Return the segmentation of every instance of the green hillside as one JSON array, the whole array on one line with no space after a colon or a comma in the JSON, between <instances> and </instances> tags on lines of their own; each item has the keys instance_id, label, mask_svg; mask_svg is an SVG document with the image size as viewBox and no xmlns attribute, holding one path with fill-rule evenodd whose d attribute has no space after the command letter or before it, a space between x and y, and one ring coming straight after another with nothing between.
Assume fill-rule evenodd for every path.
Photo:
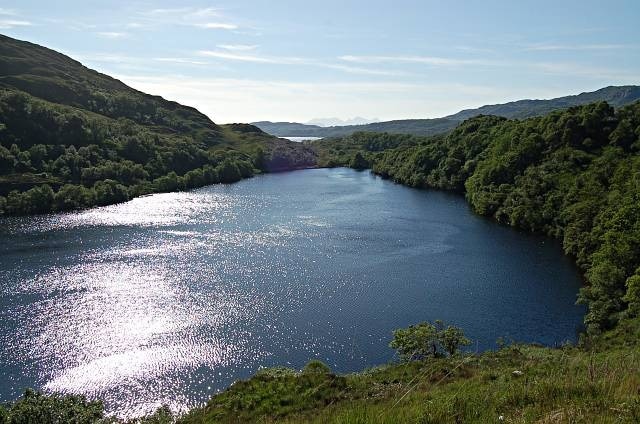
<instances>
[{"instance_id":1,"label":"green hillside","mask_svg":"<svg viewBox=\"0 0 640 424\"><path fill-rule=\"evenodd\" d=\"M219 126L195 109L137 91L110 77L82 66L79 62L49 49L0 35L0 213L16 215L66 210L119 202L147 193L185 189L220 182L231 182L258 173L310 167L316 163L313 152L302 145L275 138L250 125L242 124Z\"/></svg>"}]
</instances>

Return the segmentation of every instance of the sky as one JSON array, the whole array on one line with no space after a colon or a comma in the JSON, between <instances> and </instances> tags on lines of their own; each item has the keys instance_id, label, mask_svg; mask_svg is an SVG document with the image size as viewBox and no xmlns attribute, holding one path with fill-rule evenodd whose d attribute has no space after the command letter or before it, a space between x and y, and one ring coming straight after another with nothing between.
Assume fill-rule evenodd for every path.
<instances>
[{"instance_id":1,"label":"sky","mask_svg":"<svg viewBox=\"0 0 640 424\"><path fill-rule=\"evenodd\" d=\"M593 90L610 85L640 84L640 0L554 0L518 1L346 0L300 1L289 0L181 1L72 0L64 1L0 0L0 34L34 42L69 55L89 67L113 76L137 89L197 108L217 123L248 122L261 120L305 122L312 119L334 117L346 119L358 116L383 120L442 117L462 109L526 98L550 98Z\"/></svg>"}]
</instances>

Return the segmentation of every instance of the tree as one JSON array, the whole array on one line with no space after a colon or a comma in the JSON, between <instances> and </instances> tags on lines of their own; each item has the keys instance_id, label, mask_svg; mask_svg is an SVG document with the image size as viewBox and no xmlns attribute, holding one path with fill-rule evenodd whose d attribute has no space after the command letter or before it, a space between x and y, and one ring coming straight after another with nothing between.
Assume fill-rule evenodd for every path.
<instances>
[{"instance_id":1,"label":"tree","mask_svg":"<svg viewBox=\"0 0 640 424\"><path fill-rule=\"evenodd\" d=\"M319 360L312 360L306 364L302 371L303 373L308 374L330 374L331 370L329 366Z\"/></svg>"},{"instance_id":2,"label":"tree","mask_svg":"<svg viewBox=\"0 0 640 424\"><path fill-rule=\"evenodd\" d=\"M126 187L113 180L108 179L106 180L96 182L93 188L95 193L95 203L102 206L111 204L124 202L129 200L129 194Z\"/></svg>"},{"instance_id":3,"label":"tree","mask_svg":"<svg viewBox=\"0 0 640 424\"><path fill-rule=\"evenodd\" d=\"M54 209L60 211L84 208L94 204L95 195L94 191L79 185L65 184L54 196Z\"/></svg>"},{"instance_id":4,"label":"tree","mask_svg":"<svg viewBox=\"0 0 640 424\"><path fill-rule=\"evenodd\" d=\"M439 342L438 332L433 324L427 322L423 322L415 325L412 325L405 329L398 329L393 332L393 339L389 346L397 351L403 361L408 361L422 359L432 356L433 357L437 356L438 352Z\"/></svg>"},{"instance_id":5,"label":"tree","mask_svg":"<svg viewBox=\"0 0 640 424\"><path fill-rule=\"evenodd\" d=\"M447 326L447 328L439 332L439 340L442 346L451 357L458 351L461 346L466 346L471 344L470 340L466 338L463 332L460 328L453 326Z\"/></svg>"},{"instance_id":6,"label":"tree","mask_svg":"<svg viewBox=\"0 0 640 424\"><path fill-rule=\"evenodd\" d=\"M45 184L41 186L32 188L25 193L27 196L27 200L29 204L30 213L46 213L51 211L52 209L54 198L54 193L51 187Z\"/></svg>"},{"instance_id":7,"label":"tree","mask_svg":"<svg viewBox=\"0 0 640 424\"><path fill-rule=\"evenodd\" d=\"M628 313L632 316L636 316L640 315L640 268L638 268L635 274L629 278L628 278L626 282L627 290L623 300L628 303Z\"/></svg>"},{"instance_id":8,"label":"tree","mask_svg":"<svg viewBox=\"0 0 640 424\"><path fill-rule=\"evenodd\" d=\"M238 181L242 178L241 172L236 163L236 162L226 158L218 168L218 173L220 182L225 183L230 183Z\"/></svg>"},{"instance_id":9,"label":"tree","mask_svg":"<svg viewBox=\"0 0 640 424\"><path fill-rule=\"evenodd\" d=\"M184 175L184 180L186 188L195 188L200 187L206 184L204 173L202 169L199 168L188 172Z\"/></svg>"},{"instance_id":10,"label":"tree","mask_svg":"<svg viewBox=\"0 0 640 424\"><path fill-rule=\"evenodd\" d=\"M15 165L16 161L14 155L10 151L10 150L5 148L5 147L0 145L0 174L5 174L13 172Z\"/></svg>"},{"instance_id":11,"label":"tree","mask_svg":"<svg viewBox=\"0 0 640 424\"><path fill-rule=\"evenodd\" d=\"M407 361L424 359L428 357L435 357L443 355L443 352L452 356L458 351L461 346L469 345L470 341L465 337L463 331L459 328L451 325L446 326L442 321L438 320L433 324L427 322L423 322L416 325L412 325L405 329L398 329L393 332L393 339L389 346L396 349L402 360Z\"/></svg>"},{"instance_id":12,"label":"tree","mask_svg":"<svg viewBox=\"0 0 640 424\"><path fill-rule=\"evenodd\" d=\"M368 162L360 151L357 151L350 162L349 166L354 169L361 170L368 169L370 166L369 162Z\"/></svg>"},{"instance_id":13,"label":"tree","mask_svg":"<svg viewBox=\"0 0 640 424\"><path fill-rule=\"evenodd\" d=\"M178 177L176 173L172 171L166 175L161 177L154 180L153 183L155 187L158 192L168 192L175 191L180 189L180 182Z\"/></svg>"}]
</instances>

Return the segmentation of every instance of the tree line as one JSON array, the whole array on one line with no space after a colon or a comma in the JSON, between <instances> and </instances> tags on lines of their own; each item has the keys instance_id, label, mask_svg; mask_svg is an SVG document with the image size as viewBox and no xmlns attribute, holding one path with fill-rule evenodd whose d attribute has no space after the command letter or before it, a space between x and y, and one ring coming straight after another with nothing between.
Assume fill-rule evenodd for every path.
<instances>
[{"instance_id":1,"label":"tree line","mask_svg":"<svg viewBox=\"0 0 640 424\"><path fill-rule=\"evenodd\" d=\"M181 190L199 187L209 184L234 182L261 172L269 172L310 166L316 163L312 151L306 147L270 137L253 126L239 126L219 127L220 135L208 130L206 138L197 131L182 133L141 125L126 118L113 119L72 107L51 103L14 90L0 89L0 215L19 215L63 211L122 202L144 194Z\"/></svg>"}]
</instances>

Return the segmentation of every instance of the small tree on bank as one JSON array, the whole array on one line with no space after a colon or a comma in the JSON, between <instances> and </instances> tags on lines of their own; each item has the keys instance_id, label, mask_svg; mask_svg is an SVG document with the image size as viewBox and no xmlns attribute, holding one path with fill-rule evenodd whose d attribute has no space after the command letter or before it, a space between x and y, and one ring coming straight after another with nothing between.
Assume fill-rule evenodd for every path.
<instances>
[{"instance_id":1,"label":"small tree on bank","mask_svg":"<svg viewBox=\"0 0 640 424\"><path fill-rule=\"evenodd\" d=\"M403 361L420 360L429 357L435 357L447 354L451 356L457 353L461 346L469 345L470 341L465 337L463 332L460 328L453 326L446 326L440 321L436 321L435 324L424 322L410 326L405 329L398 329L393 332L393 339L390 344L390 347L396 350Z\"/></svg>"},{"instance_id":2,"label":"small tree on bank","mask_svg":"<svg viewBox=\"0 0 640 424\"><path fill-rule=\"evenodd\" d=\"M393 332L393 339L390 344L390 347L396 350L402 360L407 361L423 359L430 356L436 356L438 352L438 336L435 326L427 322L423 322L415 325L412 325L405 329L398 329Z\"/></svg>"}]
</instances>

